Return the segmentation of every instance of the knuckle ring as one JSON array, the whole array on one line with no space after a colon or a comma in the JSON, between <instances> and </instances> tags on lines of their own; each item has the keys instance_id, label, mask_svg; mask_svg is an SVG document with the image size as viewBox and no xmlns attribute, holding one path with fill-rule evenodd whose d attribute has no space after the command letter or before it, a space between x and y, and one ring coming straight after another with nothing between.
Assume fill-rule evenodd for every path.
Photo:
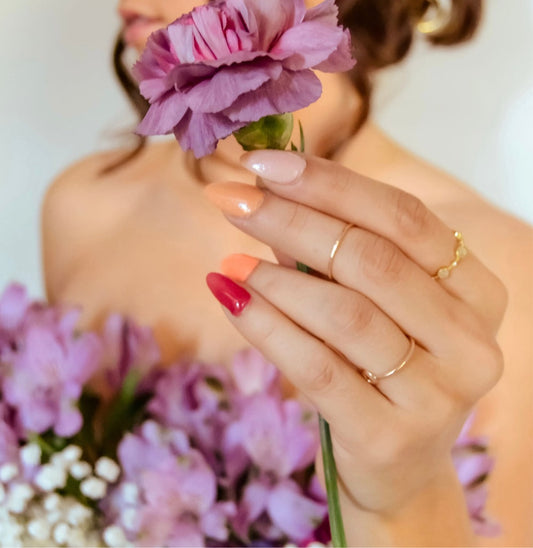
<instances>
[{"instance_id":1,"label":"knuckle ring","mask_svg":"<svg viewBox=\"0 0 533 548\"><path fill-rule=\"evenodd\" d=\"M336 254L348 232L350 228L355 226L352 224L347 224L343 229L340 235L335 242L332 247L330 252L328 266L328 276L329 280L334 280L333 275L333 265Z\"/></svg>"},{"instance_id":2,"label":"knuckle ring","mask_svg":"<svg viewBox=\"0 0 533 548\"><path fill-rule=\"evenodd\" d=\"M415 347L415 342L412 336L408 336L410 344L409 348L406 354L402 359L400 363L396 367L381 375L377 375L367 369L362 370L361 373L362 377L370 384L373 385L377 384L381 380L390 377L398 372L407 364L411 357L414 351Z\"/></svg>"},{"instance_id":3,"label":"knuckle ring","mask_svg":"<svg viewBox=\"0 0 533 548\"><path fill-rule=\"evenodd\" d=\"M468 250L465 245L463 238L462 233L458 231L455 231L454 234L457 244L455 250L455 258L449 265L439 268L432 278L438 281L449 277L451 272L461 261L468 253Z\"/></svg>"}]
</instances>

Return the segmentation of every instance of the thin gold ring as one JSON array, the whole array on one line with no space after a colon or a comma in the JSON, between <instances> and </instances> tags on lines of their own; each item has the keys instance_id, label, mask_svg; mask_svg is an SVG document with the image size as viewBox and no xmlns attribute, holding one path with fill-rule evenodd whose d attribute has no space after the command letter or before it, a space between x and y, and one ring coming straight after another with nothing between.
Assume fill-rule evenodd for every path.
<instances>
[{"instance_id":1,"label":"thin gold ring","mask_svg":"<svg viewBox=\"0 0 533 548\"><path fill-rule=\"evenodd\" d=\"M354 226L353 224L347 224L343 229L340 235L333 245L329 255L328 270L328 278L333 281L333 264L335 256L343 241L350 228Z\"/></svg>"},{"instance_id":2,"label":"thin gold ring","mask_svg":"<svg viewBox=\"0 0 533 548\"><path fill-rule=\"evenodd\" d=\"M447 266L439 268L432 278L436 280L440 280L445 279L449 277L452 270L457 267L463 258L468 254L468 250L465 245L463 237L461 232L455 230L454 235L456 239L457 243L455 250L455 257L453 261Z\"/></svg>"},{"instance_id":3,"label":"thin gold ring","mask_svg":"<svg viewBox=\"0 0 533 548\"><path fill-rule=\"evenodd\" d=\"M363 377L369 384L374 385L381 380L390 377L398 372L407 364L411 357L414 351L415 347L415 343L414 339L410 336L408 336L410 343L409 349L406 354L403 358L399 365L394 368L386 373L381 375L377 375L370 371L366 369L362 370L361 374Z\"/></svg>"}]
</instances>

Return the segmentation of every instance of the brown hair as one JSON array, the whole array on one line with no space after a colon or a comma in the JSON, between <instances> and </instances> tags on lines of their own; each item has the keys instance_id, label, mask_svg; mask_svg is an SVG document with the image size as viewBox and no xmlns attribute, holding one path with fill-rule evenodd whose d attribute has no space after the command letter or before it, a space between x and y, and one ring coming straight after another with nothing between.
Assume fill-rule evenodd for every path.
<instances>
[{"instance_id":1,"label":"brown hair","mask_svg":"<svg viewBox=\"0 0 533 548\"><path fill-rule=\"evenodd\" d=\"M371 109L372 85L372 76L374 71L399 62L406 56L412 43L417 24L428 10L435 4L437 0L336 0L339 10L339 19L342 25L350 30L355 56L357 63L349 75L361 98L361 106L355 126L354 131L358 130L367 119ZM460 43L471 38L478 25L482 9L482 0L451 0L451 10L445 25L435 33L427 35L427 40L436 45L451 45ZM113 62L116 75L129 100L141 118L146 114L149 105L139 92L137 84L127 69L123 58L126 47L120 33L115 43ZM105 168L102 173L107 173L123 165L140 153L146 145L146 137L138 136L138 141L134 149L117 162Z\"/></svg>"}]
</instances>

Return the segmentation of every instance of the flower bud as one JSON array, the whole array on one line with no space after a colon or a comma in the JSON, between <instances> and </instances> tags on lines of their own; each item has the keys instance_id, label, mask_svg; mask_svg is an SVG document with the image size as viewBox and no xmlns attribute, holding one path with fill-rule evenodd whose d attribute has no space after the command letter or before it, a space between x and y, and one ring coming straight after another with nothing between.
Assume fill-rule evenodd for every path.
<instances>
[{"instance_id":1,"label":"flower bud","mask_svg":"<svg viewBox=\"0 0 533 548\"><path fill-rule=\"evenodd\" d=\"M114 483L118 478L121 472L120 468L116 462L111 459L107 457L102 457L95 463L95 471L98 476L103 479L110 483Z\"/></svg>"},{"instance_id":2,"label":"flower bud","mask_svg":"<svg viewBox=\"0 0 533 548\"><path fill-rule=\"evenodd\" d=\"M251 123L234 133L239 144L247 151L263 149L271 149L284 150L286 147L291 137L293 128L293 117L292 113L266 116L257 121Z\"/></svg>"},{"instance_id":3,"label":"flower bud","mask_svg":"<svg viewBox=\"0 0 533 548\"><path fill-rule=\"evenodd\" d=\"M106 482L93 476L84 480L80 485L80 490L82 494L91 499L96 500L103 498L106 492L107 486Z\"/></svg>"}]
</instances>

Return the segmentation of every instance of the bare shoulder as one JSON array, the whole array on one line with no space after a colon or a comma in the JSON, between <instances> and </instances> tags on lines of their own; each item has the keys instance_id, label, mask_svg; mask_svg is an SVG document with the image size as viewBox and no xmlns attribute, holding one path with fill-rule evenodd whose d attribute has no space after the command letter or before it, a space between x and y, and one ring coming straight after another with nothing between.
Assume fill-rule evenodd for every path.
<instances>
[{"instance_id":1,"label":"bare shoulder","mask_svg":"<svg viewBox=\"0 0 533 548\"><path fill-rule=\"evenodd\" d=\"M56 177L48 187L41 205L41 238L43 267L47 296L53 302L58 284L61 284L70 269L89 246L116 217L113 213L114 206L111 202L105 203L97 198L101 193L102 172L106 167L118 161L129 151L122 149L99 152L83 158L69 166Z\"/></svg>"}]
</instances>

